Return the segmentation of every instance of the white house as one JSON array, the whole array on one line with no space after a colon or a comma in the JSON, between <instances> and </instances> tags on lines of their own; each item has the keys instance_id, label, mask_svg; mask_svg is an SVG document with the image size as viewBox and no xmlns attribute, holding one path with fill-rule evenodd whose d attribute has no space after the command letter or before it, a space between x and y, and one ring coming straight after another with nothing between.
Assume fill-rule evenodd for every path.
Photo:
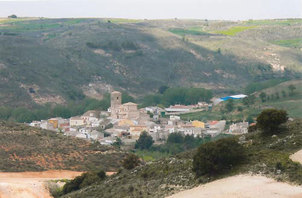
<instances>
[{"instance_id":1,"label":"white house","mask_svg":"<svg viewBox=\"0 0 302 198\"><path fill-rule=\"evenodd\" d=\"M229 130L228 132L235 135L238 134L243 134L248 133L248 126L249 126L248 122L242 122L238 123L230 125Z\"/></svg>"},{"instance_id":2,"label":"white house","mask_svg":"<svg viewBox=\"0 0 302 198\"><path fill-rule=\"evenodd\" d=\"M76 116L75 117L71 117L70 120L70 127L77 126L81 126L85 125L85 123L84 119L80 118L82 117Z\"/></svg>"}]
</instances>

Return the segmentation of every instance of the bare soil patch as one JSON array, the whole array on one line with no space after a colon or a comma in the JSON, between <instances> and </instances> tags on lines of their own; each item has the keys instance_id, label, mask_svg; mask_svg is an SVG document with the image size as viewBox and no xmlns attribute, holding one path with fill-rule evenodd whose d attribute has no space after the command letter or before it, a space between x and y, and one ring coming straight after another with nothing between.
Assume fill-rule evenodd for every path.
<instances>
[{"instance_id":1,"label":"bare soil patch","mask_svg":"<svg viewBox=\"0 0 302 198\"><path fill-rule=\"evenodd\" d=\"M82 174L82 172L71 171L59 170L50 170L52 171L34 172L4 172L0 173L0 198L50 198L51 196L45 186L45 182L51 180L67 179L71 179Z\"/></svg>"},{"instance_id":2,"label":"bare soil patch","mask_svg":"<svg viewBox=\"0 0 302 198\"><path fill-rule=\"evenodd\" d=\"M175 194L169 197L170 198L218 198L253 198L257 197L274 198L298 198L302 197L302 186L294 186L286 183L278 182L272 179L262 176L239 175L237 176L229 177L205 184L198 187Z\"/></svg>"}]
</instances>

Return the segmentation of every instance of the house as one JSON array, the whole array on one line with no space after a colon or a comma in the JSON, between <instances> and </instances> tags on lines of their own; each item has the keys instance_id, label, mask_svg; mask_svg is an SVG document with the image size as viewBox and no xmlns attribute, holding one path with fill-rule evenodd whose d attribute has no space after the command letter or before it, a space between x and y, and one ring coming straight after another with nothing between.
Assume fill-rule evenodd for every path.
<instances>
[{"instance_id":1,"label":"house","mask_svg":"<svg viewBox=\"0 0 302 198\"><path fill-rule=\"evenodd\" d=\"M54 130L53 125L48 122L48 120L42 120L40 126L42 129L50 130Z\"/></svg>"},{"instance_id":2,"label":"house","mask_svg":"<svg viewBox=\"0 0 302 198\"><path fill-rule=\"evenodd\" d=\"M69 131L70 125L69 124L69 120L67 119L59 119L58 122L58 130L63 131L61 132Z\"/></svg>"},{"instance_id":3,"label":"house","mask_svg":"<svg viewBox=\"0 0 302 198\"><path fill-rule=\"evenodd\" d=\"M168 113L166 113L167 115L183 113L188 113L191 109L191 107L190 106L180 105L176 105L172 106L168 107L170 108L165 108L165 111Z\"/></svg>"},{"instance_id":4,"label":"house","mask_svg":"<svg viewBox=\"0 0 302 198\"><path fill-rule=\"evenodd\" d=\"M30 123L29 126L34 127L40 127L41 122L39 121L34 121Z\"/></svg>"},{"instance_id":5,"label":"house","mask_svg":"<svg viewBox=\"0 0 302 198\"><path fill-rule=\"evenodd\" d=\"M195 137L204 135L203 134L202 132L206 131L200 127L196 127L191 124L187 124L182 126L177 130L181 133L185 135L193 135Z\"/></svg>"},{"instance_id":6,"label":"house","mask_svg":"<svg viewBox=\"0 0 302 198\"><path fill-rule=\"evenodd\" d=\"M210 135L212 137L216 136L224 131L226 123L226 121L225 120L221 120L219 121L212 121L206 124L206 134Z\"/></svg>"},{"instance_id":7,"label":"house","mask_svg":"<svg viewBox=\"0 0 302 198\"><path fill-rule=\"evenodd\" d=\"M71 127L84 126L85 124L84 118L83 120L81 117L77 116L73 117L71 117L70 120L70 125Z\"/></svg>"},{"instance_id":8,"label":"house","mask_svg":"<svg viewBox=\"0 0 302 198\"><path fill-rule=\"evenodd\" d=\"M133 126L135 125L135 122L131 120L127 119L123 119L118 121L118 126L130 126L128 127Z\"/></svg>"},{"instance_id":9,"label":"house","mask_svg":"<svg viewBox=\"0 0 302 198\"><path fill-rule=\"evenodd\" d=\"M51 125L53 125L51 126L55 129L57 129L59 125L59 120L63 119L59 117L55 118L48 119L48 123Z\"/></svg>"},{"instance_id":10,"label":"house","mask_svg":"<svg viewBox=\"0 0 302 198\"><path fill-rule=\"evenodd\" d=\"M95 130L93 130L90 134L90 138L94 140L103 139L104 137L104 133L99 132Z\"/></svg>"},{"instance_id":11,"label":"house","mask_svg":"<svg viewBox=\"0 0 302 198\"><path fill-rule=\"evenodd\" d=\"M172 125L165 125L165 126L164 130L170 133L175 133L176 131L176 127Z\"/></svg>"},{"instance_id":12,"label":"house","mask_svg":"<svg viewBox=\"0 0 302 198\"><path fill-rule=\"evenodd\" d=\"M84 122L87 126L91 126L92 123L96 123L99 119L99 113L100 115L99 111L89 110L91 111L88 111L81 116L81 117L84 121Z\"/></svg>"},{"instance_id":13,"label":"house","mask_svg":"<svg viewBox=\"0 0 302 198\"><path fill-rule=\"evenodd\" d=\"M232 134L236 135L248 133L248 126L249 126L248 122L239 122L241 123L237 123L230 125L229 130L228 132Z\"/></svg>"},{"instance_id":14,"label":"house","mask_svg":"<svg viewBox=\"0 0 302 198\"><path fill-rule=\"evenodd\" d=\"M205 128L205 123L197 120L193 120L195 121L192 121L191 125L192 123L192 126L199 128Z\"/></svg>"},{"instance_id":15,"label":"house","mask_svg":"<svg viewBox=\"0 0 302 198\"><path fill-rule=\"evenodd\" d=\"M138 139L140 135L143 131L148 131L148 130L147 126L143 125L136 125L134 126L130 126L130 127L129 131L132 138L133 139Z\"/></svg>"}]
</instances>

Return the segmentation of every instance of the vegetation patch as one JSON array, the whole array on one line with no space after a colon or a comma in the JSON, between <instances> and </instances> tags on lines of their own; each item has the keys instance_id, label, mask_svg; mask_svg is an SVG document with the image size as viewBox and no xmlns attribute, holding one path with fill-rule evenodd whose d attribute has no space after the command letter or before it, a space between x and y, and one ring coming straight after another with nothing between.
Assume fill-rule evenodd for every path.
<instances>
[{"instance_id":1,"label":"vegetation patch","mask_svg":"<svg viewBox=\"0 0 302 198\"><path fill-rule=\"evenodd\" d=\"M278 45L286 47L294 48L298 48L302 47L302 38L295 38L297 39L281 40L272 41L272 43Z\"/></svg>"},{"instance_id":2,"label":"vegetation patch","mask_svg":"<svg viewBox=\"0 0 302 198\"><path fill-rule=\"evenodd\" d=\"M186 29L178 28L173 28L169 29L169 32L182 36L189 35L209 35L209 33L203 31L202 28L197 27L193 27L191 28Z\"/></svg>"},{"instance_id":3,"label":"vegetation patch","mask_svg":"<svg viewBox=\"0 0 302 198\"><path fill-rule=\"evenodd\" d=\"M257 26L236 26L232 27L227 30L216 31L216 33L230 36L234 36L241 32L242 32L246 30L257 28Z\"/></svg>"}]
</instances>

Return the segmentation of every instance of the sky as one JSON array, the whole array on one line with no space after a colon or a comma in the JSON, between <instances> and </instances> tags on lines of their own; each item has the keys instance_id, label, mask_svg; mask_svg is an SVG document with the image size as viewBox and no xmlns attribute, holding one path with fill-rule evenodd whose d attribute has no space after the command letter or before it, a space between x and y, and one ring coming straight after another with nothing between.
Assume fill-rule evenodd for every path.
<instances>
[{"instance_id":1,"label":"sky","mask_svg":"<svg viewBox=\"0 0 302 198\"><path fill-rule=\"evenodd\" d=\"M196 19L211 19L236 20L259 19L290 18L302 18L302 0L0 0L0 17L6 17L12 14L22 17L47 17L51 18L90 17L106 18L163 19L171 18Z\"/></svg>"}]
</instances>

